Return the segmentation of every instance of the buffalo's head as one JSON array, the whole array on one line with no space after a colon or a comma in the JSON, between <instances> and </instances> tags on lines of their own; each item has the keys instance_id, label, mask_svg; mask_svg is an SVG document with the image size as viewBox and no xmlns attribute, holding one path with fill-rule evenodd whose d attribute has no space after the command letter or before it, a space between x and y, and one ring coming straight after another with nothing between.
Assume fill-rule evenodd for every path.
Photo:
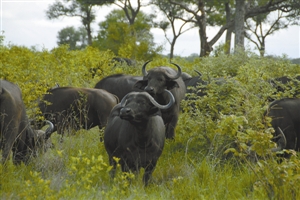
<instances>
[{"instance_id":1,"label":"buffalo's head","mask_svg":"<svg viewBox=\"0 0 300 200\"><path fill-rule=\"evenodd\" d=\"M42 150L42 152L46 152L48 149L53 147L53 145L50 137L51 137L52 134L54 129L54 125L50 121L46 120L45 121L49 126L45 131L43 130L35 130L36 139L35 144L36 148Z\"/></svg>"},{"instance_id":2,"label":"buffalo's head","mask_svg":"<svg viewBox=\"0 0 300 200\"><path fill-rule=\"evenodd\" d=\"M134 86L136 88L141 89L147 92L153 96L164 93L165 90L170 90L176 87L179 87L178 82L177 84L176 79L181 78L181 74L182 74L180 66L174 63L170 63L174 65L178 68L177 72L173 69L169 67L157 67L152 69L147 72L146 67L146 65L151 61L148 61L143 65L142 70L143 76L143 80L139 81L138 80Z\"/></svg>"},{"instance_id":3,"label":"buffalo's head","mask_svg":"<svg viewBox=\"0 0 300 200\"><path fill-rule=\"evenodd\" d=\"M155 115L159 113L159 109L167 109L171 107L174 103L175 101L174 97L170 91L166 90L165 91L168 95L170 100L168 104L166 105L162 105L155 101L153 97L149 94L146 92L133 92L129 93L124 97L120 103L121 107L120 114L120 118L126 120L134 122L140 122L148 120L149 117Z\"/></svg>"}]
</instances>

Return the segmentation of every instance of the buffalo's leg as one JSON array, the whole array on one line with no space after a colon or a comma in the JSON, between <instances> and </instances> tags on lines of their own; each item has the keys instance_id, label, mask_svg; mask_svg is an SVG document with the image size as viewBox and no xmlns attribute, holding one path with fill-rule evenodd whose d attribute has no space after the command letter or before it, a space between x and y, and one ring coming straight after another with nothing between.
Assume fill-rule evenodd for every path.
<instances>
[{"instance_id":1,"label":"buffalo's leg","mask_svg":"<svg viewBox=\"0 0 300 200\"><path fill-rule=\"evenodd\" d=\"M170 139L174 139L175 135L175 129L178 119L178 117L177 116L173 116L171 121L169 122L171 123L166 124L166 138Z\"/></svg>"},{"instance_id":2,"label":"buffalo's leg","mask_svg":"<svg viewBox=\"0 0 300 200\"><path fill-rule=\"evenodd\" d=\"M151 162L151 163L146 166L148 167L145 167L145 171L143 177L143 181L145 186L147 186L151 177L152 174L155 168L156 164L156 162L154 163L155 162Z\"/></svg>"}]
</instances>

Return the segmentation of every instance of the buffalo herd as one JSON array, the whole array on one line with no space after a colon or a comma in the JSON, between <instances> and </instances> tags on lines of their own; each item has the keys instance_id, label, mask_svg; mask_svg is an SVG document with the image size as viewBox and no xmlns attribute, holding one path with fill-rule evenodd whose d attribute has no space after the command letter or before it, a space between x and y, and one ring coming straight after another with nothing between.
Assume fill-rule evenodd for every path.
<instances>
[{"instance_id":1,"label":"buffalo herd","mask_svg":"<svg viewBox=\"0 0 300 200\"><path fill-rule=\"evenodd\" d=\"M11 151L14 164L27 163L29 158L36 155L37 149L45 147L53 132L63 135L68 127L76 130L83 129L87 130L96 126L101 129L105 126L104 135L104 145L108 155L110 163L113 167L112 176L117 164L114 157L120 158L121 169L125 172L130 171L137 172L143 167L145 171L143 178L144 184L147 185L158 160L164 148L165 139L175 139L175 130L181 110L180 105L181 101L187 97L186 93L195 93L192 87L209 85L210 81L204 81L200 72L194 77L183 71L181 67L174 63L170 63L178 69L176 70L170 67L160 66L146 70L149 60L142 65L142 76L136 76L121 74L115 74L104 78L97 83L94 88L64 87L59 86L48 90L39 103L39 108L45 121L35 121L35 127L31 123L27 116L25 106L22 99L22 93L17 85L5 80L0 80L0 147L2 151L2 163L6 163L9 158ZM273 99L264 115L271 118L271 124L275 131L273 140L278 146L272 150L277 151L284 149L300 150L300 103L300 99L296 98L285 98L278 100ZM292 80L287 77L281 77L268 82L279 92L285 89L281 86ZM222 78L212 80L219 85L227 82ZM201 97L206 94L206 90L197 90L196 95ZM295 77L293 84L297 86L300 77ZM41 130L45 124L50 125L45 131Z\"/></svg>"}]
</instances>

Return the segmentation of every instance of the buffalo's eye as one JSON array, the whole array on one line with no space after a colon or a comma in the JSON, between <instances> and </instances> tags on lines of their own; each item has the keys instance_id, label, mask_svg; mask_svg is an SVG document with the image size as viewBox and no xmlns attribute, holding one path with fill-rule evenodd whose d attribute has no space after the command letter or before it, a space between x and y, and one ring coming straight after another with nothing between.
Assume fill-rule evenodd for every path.
<instances>
[{"instance_id":1,"label":"buffalo's eye","mask_svg":"<svg viewBox=\"0 0 300 200\"><path fill-rule=\"evenodd\" d=\"M139 105L141 105L145 104L145 101L141 100L139 101L137 101L138 106Z\"/></svg>"}]
</instances>

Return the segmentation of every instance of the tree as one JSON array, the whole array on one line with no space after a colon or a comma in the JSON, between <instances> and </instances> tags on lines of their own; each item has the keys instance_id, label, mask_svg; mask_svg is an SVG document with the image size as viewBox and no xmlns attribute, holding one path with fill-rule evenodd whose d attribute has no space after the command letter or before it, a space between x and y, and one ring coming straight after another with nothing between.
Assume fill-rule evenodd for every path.
<instances>
[{"instance_id":1,"label":"tree","mask_svg":"<svg viewBox=\"0 0 300 200\"><path fill-rule=\"evenodd\" d=\"M142 0L136 0L136 7L134 7L131 1L133 0L120 0L116 2L113 3L117 6L124 11L126 18L127 18L130 25L133 25L138 14L142 6L141 1Z\"/></svg>"},{"instance_id":2,"label":"tree","mask_svg":"<svg viewBox=\"0 0 300 200\"><path fill-rule=\"evenodd\" d=\"M58 39L57 44L59 45L68 44L71 51L72 50L85 48L88 44L87 33L84 27L80 27L77 31L74 27L66 27L58 32L57 39Z\"/></svg>"},{"instance_id":3,"label":"tree","mask_svg":"<svg viewBox=\"0 0 300 200\"><path fill-rule=\"evenodd\" d=\"M261 0L257 1L251 1L245 4L245 10L246 8L244 20L255 17L261 15L267 14L273 11L280 11L284 13L291 13L296 12L297 14L300 8L300 2L296 0Z\"/></svg>"},{"instance_id":4,"label":"tree","mask_svg":"<svg viewBox=\"0 0 300 200\"><path fill-rule=\"evenodd\" d=\"M97 39L94 43L94 46L96 46L101 50L105 50L109 49L113 51L116 55L123 57L140 60L145 59L150 59L159 53L163 49L160 47L155 47L154 38L150 31L152 24L152 17L143 13L144 12L139 12L136 17L134 25L130 25L127 18L122 10L113 10L107 15L105 20L99 23L99 27L100 29L98 33Z\"/></svg>"},{"instance_id":5,"label":"tree","mask_svg":"<svg viewBox=\"0 0 300 200\"><path fill-rule=\"evenodd\" d=\"M233 31L233 28L235 27L230 27L226 30L225 43L225 50L224 48L225 54L230 54L231 46L231 39ZM224 24L230 23L230 21L231 21L233 17L231 16L233 16L231 6L232 3L233 5L233 0L229 0L224 2L225 11L226 23Z\"/></svg>"},{"instance_id":6,"label":"tree","mask_svg":"<svg viewBox=\"0 0 300 200\"><path fill-rule=\"evenodd\" d=\"M168 0L153 0L150 2L158 8L164 15L166 19L167 20L159 18L159 22L154 23L156 27L158 27L164 31L164 34L166 39L170 45L170 52L169 56L171 60L174 56L174 48L177 40L179 36L191 29L195 27L191 26L184 29L184 28L188 23L189 19L188 21L184 21L178 16L183 16L185 11L178 6L169 3ZM170 27L171 29L173 37L171 40L167 35L167 31ZM176 24L177 22L181 23L178 29L176 25Z\"/></svg>"},{"instance_id":7,"label":"tree","mask_svg":"<svg viewBox=\"0 0 300 200\"><path fill-rule=\"evenodd\" d=\"M227 0L221 0L216 3L214 0L210 0L206 1L202 0L193 0L177 1L169 0L170 3L179 6L183 9L188 13L189 13L188 18L179 17L184 21L192 23L199 29L200 47L200 57L206 56L210 54L213 49L211 43L215 43L221 36L223 32L218 34L208 43L208 37L206 31L207 25L213 25L217 23L225 24L225 17L224 13L220 12L219 7L220 3L225 3L223 2Z\"/></svg>"},{"instance_id":8,"label":"tree","mask_svg":"<svg viewBox=\"0 0 300 200\"><path fill-rule=\"evenodd\" d=\"M235 14L234 22L235 24L234 28L235 34L235 38L234 42L235 48L235 52L240 49L244 50L244 37L245 33L244 26L245 17L246 7L245 9L246 0L236 0L235 9L236 9Z\"/></svg>"},{"instance_id":9,"label":"tree","mask_svg":"<svg viewBox=\"0 0 300 200\"><path fill-rule=\"evenodd\" d=\"M92 33L91 24L95 19L95 13L93 9L94 5L101 5L113 2L110 0L62 0L62 1L63 2L57 1L53 4L49 6L48 10L46 12L47 17L51 20L52 19L56 19L64 16L71 17L78 17L82 20L81 21L87 32L88 38L88 44L91 45L92 43Z\"/></svg>"},{"instance_id":10,"label":"tree","mask_svg":"<svg viewBox=\"0 0 300 200\"><path fill-rule=\"evenodd\" d=\"M255 44L257 49L258 49L261 57L265 56L266 37L275 33L276 31L284 29L290 26L291 25L299 25L299 18L300 20L299 10L293 10L293 11L289 13L285 13L280 10L278 10L271 13L261 14L247 20L246 21L246 27L247 32L245 33L245 37Z\"/></svg>"},{"instance_id":11,"label":"tree","mask_svg":"<svg viewBox=\"0 0 300 200\"><path fill-rule=\"evenodd\" d=\"M231 29L235 32L237 41L236 40L236 44L240 46L240 48L244 48L243 44L243 40L244 36L239 35L243 33L244 26L238 26L241 24L247 19L255 16L277 10L287 13L300 8L300 2L297 0L263 0L255 1L235 0L235 9L239 8L241 10L237 11L245 14L239 18L237 17L232 18L232 20L230 16L227 21L223 19L226 14L222 13L219 5L224 4L228 6L232 3L228 0L221 0L217 2L213 0L187 0L181 1L173 0L169 0L170 3L174 4L179 6L187 12L194 16L194 20L190 20L191 23L195 23L199 29L200 47L200 56L210 55L209 54L212 50L213 45L217 42L225 31ZM220 27L219 31L215 34L209 42L206 33L206 26L211 24L210 23L216 19L218 23L215 23ZM236 10L230 9L230 7L226 7L225 11L231 10L231 16L236 16ZM244 4L244 8L239 7ZM237 25L237 29L235 23L240 23Z\"/></svg>"}]
</instances>

